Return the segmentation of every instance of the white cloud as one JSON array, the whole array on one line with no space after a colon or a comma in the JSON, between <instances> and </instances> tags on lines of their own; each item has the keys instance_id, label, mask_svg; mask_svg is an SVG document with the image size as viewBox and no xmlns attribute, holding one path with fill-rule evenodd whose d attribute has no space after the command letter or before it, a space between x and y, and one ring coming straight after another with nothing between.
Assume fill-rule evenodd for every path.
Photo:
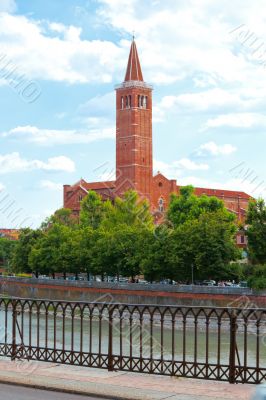
<instances>
[{"instance_id":1,"label":"white cloud","mask_svg":"<svg viewBox=\"0 0 266 400\"><path fill-rule=\"evenodd\" d=\"M88 143L100 140L109 139L115 139L115 127L110 127L101 129L97 128L92 129L88 129L88 131L68 130L63 130L43 129L33 126L28 126L19 126L1 134L3 137L7 138L8 137L21 140L25 140L29 142L34 143L41 145L49 145L47 146L58 144L81 144Z\"/></svg>"},{"instance_id":2,"label":"white cloud","mask_svg":"<svg viewBox=\"0 0 266 400\"><path fill-rule=\"evenodd\" d=\"M101 7L96 12L99 24L106 24L124 37L131 35L132 30L136 30L141 59L146 79L156 83L167 84L187 78L198 87L217 86L223 81L233 84L245 82L247 86L260 88L266 80L263 69L254 75L254 68L259 70L258 66L250 61L248 55L235 51L236 38L228 33L238 25L239 19L248 25L256 15L256 28L260 29L265 26L264 16L257 13L261 6L260 0L255 0L243 7L239 0L233 3L228 0L215 5L208 0L202 0L200 12L196 0L189 0L182 4L178 2L159 2L136 0L99 0ZM119 78L124 70L130 44L130 40L122 40L117 44L102 40L83 40L81 27L67 26L62 23L36 20L24 16L3 14L0 17L0 49L17 65L21 65L26 74L34 79L44 79L74 83L101 82L111 82L115 74ZM10 0L1 0L10 4L15 3ZM226 6L227 13L223 13Z\"/></svg>"},{"instance_id":3,"label":"white cloud","mask_svg":"<svg viewBox=\"0 0 266 400\"><path fill-rule=\"evenodd\" d=\"M14 172L18 172L34 170L55 171L75 172L75 164L70 158L63 156L51 157L46 162L39 160L29 160L22 158L18 152L13 152L13 153L2 155L0 155L0 174L5 174Z\"/></svg>"},{"instance_id":4,"label":"white cloud","mask_svg":"<svg viewBox=\"0 0 266 400\"><path fill-rule=\"evenodd\" d=\"M52 181L48 180L42 180L40 183L40 187L46 189L53 191L62 191L63 185L64 184L58 183L56 183Z\"/></svg>"},{"instance_id":5,"label":"white cloud","mask_svg":"<svg viewBox=\"0 0 266 400\"><path fill-rule=\"evenodd\" d=\"M185 93L175 96L164 96L158 106L166 110L171 109L187 109L195 111L204 111L212 109L218 109L222 107L243 106L244 102L237 93L219 88L214 88L206 91L191 93Z\"/></svg>"},{"instance_id":6,"label":"white cloud","mask_svg":"<svg viewBox=\"0 0 266 400\"><path fill-rule=\"evenodd\" d=\"M13 12L17 9L15 0L1 0L0 3L0 12Z\"/></svg>"},{"instance_id":7,"label":"white cloud","mask_svg":"<svg viewBox=\"0 0 266 400\"><path fill-rule=\"evenodd\" d=\"M198 78L203 82L217 85L221 80L232 83L248 82L248 77L258 82L258 77L254 75L254 68L258 69L257 65L251 62L248 55L236 48L236 38L229 32L244 21L246 25L259 30L264 34L265 18L263 13L258 13L258 9L263 8L262 0L255 0L251 3L245 2L245 6L238 0L234 2L227 0L215 4L209 0L202 0L200 8L195 0L189 0L183 3L175 1L159 2L136 0L132 1L124 0L120 1L100 0L102 7L99 13L101 20L109 24L119 32L126 32L129 36L134 29L137 33L137 40L142 50L141 58L149 80L158 83L170 83L187 77L193 80ZM262 67L259 74L262 78L264 73Z\"/></svg>"},{"instance_id":8,"label":"white cloud","mask_svg":"<svg viewBox=\"0 0 266 400\"><path fill-rule=\"evenodd\" d=\"M5 189L5 187L1 182L0 185L0 192Z\"/></svg>"},{"instance_id":9,"label":"white cloud","mask_svg":"<svg viewBox=\"0 0 266 400\"><path fill-rule=\"evenodd\" d=\"M173 166L181 169L192 170L208 170L210 165L202 163L197 163L187 158L183 158L178 161L174 161Z\"/></svg>"},{"instance_id":10,"label":"white cloud","mask_svg":"<svg viewBox=\"0 0 266 400\"><path fill-rule=\"evenodd\" d=\"M205 163L197 163L187 158L183 158L177 161L173 161L172 163L166 163L158 160L154 160L154 171L155 173L160 172L168 178L171 179L175 179L180 175L182 171L187 170L194 171L199 170L203 170L205 171L209 169L209 165Z\"/></svg>"},{"instance_id":11,"label":"white cloud","mask_svg":"<svg viewBox=\"0 0 266 400\"><path fill-rule=\"evenodd\" d=\"M77 111L80 120L83 125L90 127L98 127L99 129L108 128L112 127L115 120L115 108L114 106L116 101L115 92L113 91L101 95L97 95L79 106ZM115 127L114 130L115 133Z\"/></svg>"},{"instance_id":12,"label":"white cloud","mask_svg":"<svg viewBox=\"0 0 266 400\"><path fill-rule=\"evenodd\" d=\"M256 113L231 113L229 114L223 114L216 117L208 119L203 128L205 130L211 128L229 127L238 128L266 127L266 116L262 114Z\"/></svg>"},{"instance_id":13,"label":"white cloud","mask_svg":"<svg viewBox=\"0 0 266 400\"><path fill-rule=\"evenodd\" d=\"M169 95L165 96L157 103L155 103L155 121L160 121L164 120L166 115L170 113L179 113L196 112L200 113L207 112L217 112L221 111L224 112L233 110L240 111L244 115L243 111L255 109L262 106L266 103L266 94L257 89L243 88L224 89L219 87L197 92L184 93L177 95Z\"/></svg>"},{"instance_id":14,"label":"white cloud","mask_svg":"<svg viewBox=\"0 0 266 400\"><path fill-rule=\"evenodd\" d=\"M63 81L71 83L104 82L110 82L114 72L120 64L121 55L124 50L110 41L96 40L81 40L81 28L55 23L47 23L47 21L42 21L30 19L25 16L0 13L0 43L1 51L16 68L16 73L21 75L25 74L29 78L37 80ZM10 66L5 69L11 69Z\"/></svg>"},{"instance_id":15,"label":"white cloud","mask_svg":"<svg viewBox=\"0 0 266 400\"><path fill-rule=\"evenodd\" d=\"M198 156L207 156L209 155L214 156L225 155L229 155L235 152L237 149L236 147L230 144L219 145L212 141L206 143L201 145L195 153Z\"/></svg>"}]
</instances>

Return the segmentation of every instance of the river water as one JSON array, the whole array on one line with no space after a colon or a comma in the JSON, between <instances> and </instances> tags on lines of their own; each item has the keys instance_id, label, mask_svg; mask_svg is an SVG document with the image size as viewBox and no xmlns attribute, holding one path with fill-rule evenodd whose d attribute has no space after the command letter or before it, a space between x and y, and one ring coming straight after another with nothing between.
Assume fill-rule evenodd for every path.
<instances>
[{"instance_id":1,"label":"river water","mask_svg":"<svg viewBox=\"0 0 266 400\"><path fill-rule=\"evenodd\" d=\"M114 317L113 324L113 355L119 355L161 359L166 360L189 361L229 364L230 335L228 322L223 323L219 334L216 320L210 321L208 338L206 334L206 325L204 320L200 321L195 331L194 320L188 320L185 332L181 319L177 319L173 325L165 320L163 324L158 320L152 323L148 318L141 323L138 319L129 320L126 315L122 322ZM34 347L39 343L39 347L46 347L59 350L64 349L78 352L108 354L108 344L109 322L104 317L100 323L97 315L90 320L86 315L83 319L76 316L72 319L69 314L65 318L61 315L54 316L51 312L48 316L25 313L17 317L18 325L16 332L16 343ZM259 366L264 367L266 363L266 342L265 337L266 329L261 329L258 336L257 328L254 322L248 327L246 336L240 325L237 335L237 347L239 359L240 364L252 367ZM8 311L7 320L4 312L0 310L0 343L12 343L12 313ZM244 357L244 350L245 340L247 348L246 361ZM256 353L259 348L259 357ZM23 338L21 339L20 332Z\"/></svg>"}]
</instances>

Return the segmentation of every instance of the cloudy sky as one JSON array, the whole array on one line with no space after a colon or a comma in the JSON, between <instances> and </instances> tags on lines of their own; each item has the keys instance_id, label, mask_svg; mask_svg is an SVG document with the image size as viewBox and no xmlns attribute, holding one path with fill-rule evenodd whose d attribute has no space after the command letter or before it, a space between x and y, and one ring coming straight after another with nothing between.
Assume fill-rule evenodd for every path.
<instances>
[{"instance_id":1,"label":"cloudy sky","mask_svg":"<svg viewBox=\"0 0 266 400\"><path fill-rule=\"evenodd\" d=\"M153 135L154 172L160 171L181 184L191 184L199 186L243 190L253 195L266 197L265 145L266 141L266 23L265 2L261 0L222 0L218 2L211 0L88 0L0 0L0 228L19 225L38 225L44 218L62 205L62 184L77 182L81 177L89 181L112 178L115 162L115 120L114 85L123 81L133 30L135 35L145 81L154 85Z\"/></svg>"}]
</instances>

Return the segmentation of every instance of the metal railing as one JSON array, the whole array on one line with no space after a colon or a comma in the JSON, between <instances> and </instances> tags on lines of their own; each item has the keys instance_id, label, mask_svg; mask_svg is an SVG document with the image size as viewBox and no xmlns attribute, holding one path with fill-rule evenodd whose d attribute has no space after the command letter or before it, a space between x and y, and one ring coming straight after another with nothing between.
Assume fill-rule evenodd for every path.
<instances>
[{"instance_id":1,"label":"metal railing","mask_svg":"<svg viewBox=\"0 0 266 400\"><path fill-rule=\"evenodd\" d=\"M101 368L105 368L111 371L116 370L224 381L232 383L259 383L266 379L266 339L266 310L245 308L213 308L120 304L113 303L111 295L106 294L96 303L55 301L26 299L0 299L0 356L9 357L13 360L19 359L34 360Z\"/></svg>"}]
</instances>

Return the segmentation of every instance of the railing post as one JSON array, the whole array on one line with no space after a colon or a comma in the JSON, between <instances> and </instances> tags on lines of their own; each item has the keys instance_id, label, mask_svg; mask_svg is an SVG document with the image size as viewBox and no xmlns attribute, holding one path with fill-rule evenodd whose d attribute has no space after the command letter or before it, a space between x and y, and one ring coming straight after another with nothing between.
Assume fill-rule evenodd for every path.
<instances>
[{"instance_id":1,"label":"railing post","mask_svg":"<svg viewBox=\"0 0 266 400\"><path fill-rule=\"evenodd\" d=\"M108 369L109 371L113 371L113 309L111 308L107 311L109 311L109 323L108 342Z\"/></svg>"},{"instance_id":2,"label":"railing post","mask_svg":"<svg viewBox=\"0 0 266 400\"><path fill-rule=\"evenodd\" d=\"M16 300L12 300L12 338L12 344L11 359L13 362L16 358L17 347L16 342L16 332L17 316L17 312L16 307L17 303Z\"/></svg>"},{"instance_id":3,"label":"railing post","mask_svg":"<svg viewBox=\"0 0 266 400\"><path fill-rule=\"evenodd\" d=\"M235 310L232 310L230 317L230 344L229 365L229 383L233 385L236 381L236 343L237 323L237 316Z\"/></svg>"}]
</instances>

